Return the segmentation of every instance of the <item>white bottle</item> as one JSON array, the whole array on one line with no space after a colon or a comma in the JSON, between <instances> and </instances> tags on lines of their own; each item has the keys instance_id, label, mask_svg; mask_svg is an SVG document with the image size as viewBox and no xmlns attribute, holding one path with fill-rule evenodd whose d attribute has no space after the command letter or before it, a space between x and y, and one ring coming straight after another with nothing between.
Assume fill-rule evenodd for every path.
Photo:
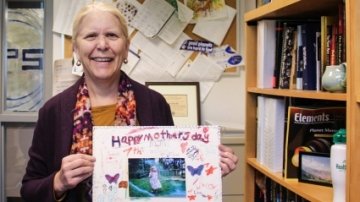
<instances>
[{"instance_id":1,"label":"white bottle","mask_svg":"<svg viewBox=\"0 0 360 202\"><path fill-rule=\"evenodd\" d=\"M333 135L333 140L334 144L331 146L330 157L331 174L333 189L333 202L345 202L346 200L346 130L341 128L338 132Z\"/></svg>"}]
</instances>

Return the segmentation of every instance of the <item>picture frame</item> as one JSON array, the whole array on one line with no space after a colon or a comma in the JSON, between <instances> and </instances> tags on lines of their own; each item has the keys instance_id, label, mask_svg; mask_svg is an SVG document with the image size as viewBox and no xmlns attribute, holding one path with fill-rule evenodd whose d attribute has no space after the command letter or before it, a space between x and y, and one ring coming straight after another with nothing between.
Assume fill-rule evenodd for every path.
<instances>
[{"instance_id":1,"label":"picture frame","mask_svg":"<svg viewBox=\"0 0 360 202\"><path fill-rule=\"evenodd\" d=\"M332 186L331 178L330 155L329 153L307 152L303 152L303 151L299 153L299 161L298 178L299 182L302 182L314 184L328 186Z\"/></svg>"},{"instance_id":2,"label":"picture frame","mask_svg":"<svg viewBox=\"0 0 360 202\"><path fill-rule=\"evenodd\" d=\"M200 97L199 82L145 82L146 86L158 92L163 95L170 106L175 126L179 126L200 125L201 121L200 106Z\"/></svg>"}]
</instances>

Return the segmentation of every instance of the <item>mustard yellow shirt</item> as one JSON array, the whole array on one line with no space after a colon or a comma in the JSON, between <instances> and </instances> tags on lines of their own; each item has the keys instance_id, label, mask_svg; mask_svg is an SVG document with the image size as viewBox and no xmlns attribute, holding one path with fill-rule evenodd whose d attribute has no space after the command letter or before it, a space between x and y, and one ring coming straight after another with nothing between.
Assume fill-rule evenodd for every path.
<instances>
[{"instance_id":1,"label":"mustard yellow shirt","mask_svg":"<svg viewBox=\"0 0 360 202\"><path fill-rule=\"evenodd\" d=\"M102 106L94 107L93 106L91 110L92 116L92 118L94 126L113 126L114 124L115 117L116 103L115 104Z\"/></svg>"}]
</instances>

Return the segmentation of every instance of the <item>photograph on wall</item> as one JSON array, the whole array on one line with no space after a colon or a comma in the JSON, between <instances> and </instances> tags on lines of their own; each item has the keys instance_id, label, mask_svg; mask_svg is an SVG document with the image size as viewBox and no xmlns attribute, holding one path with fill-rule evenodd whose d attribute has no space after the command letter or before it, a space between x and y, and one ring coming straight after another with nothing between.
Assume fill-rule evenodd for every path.
<instances>
[{"instance_id":1,"label":"photograph on wall","mask_svg":"<svg viewBox=\"0 0 360 202\"><path fill-rule=\"evenodd\" d=\"M97 202L108 201L134 201L138 202L145 201L154 201L158 202L173 201L207 201L222 202L222 186L220 162L218 147L220 143L220 128L217 126L196 126L188 127L166 126L95 126L93 140L93 154L96 159L93 178L93 201Z\"/></svg>"}]
</instances>

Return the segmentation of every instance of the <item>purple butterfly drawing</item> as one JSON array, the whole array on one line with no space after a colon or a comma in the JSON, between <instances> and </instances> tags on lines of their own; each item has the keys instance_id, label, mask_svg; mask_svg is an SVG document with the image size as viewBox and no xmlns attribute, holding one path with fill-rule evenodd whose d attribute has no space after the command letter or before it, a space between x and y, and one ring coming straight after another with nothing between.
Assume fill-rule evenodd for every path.
<instances>
[{"instance_id":1,"label":"purple butterfly drawing","mask_svg":"<svg viewBox=\"0 0 360 202\"><path fill-rule=\"evenodd\" d=\"M105 177L109 183L110 185L112 183L117 184L118 178L119 180L120 174L118 173L113 176L109 175L110 174L105 174Z\"/></svg>"},{"instance_id":2,"label":"purple butterfly drawing","mask_svg":"<svg viewBox=\"0 0 360 202\"><path fill-rule=\"evenodd\" d=\"M187 168L193 177L194 175L198 175L200 176L203 170L204 166L205 165L199 165L198 167L194 168L194 167L189 165L188 167L187 165Z\"/></svg>"}]
</instances>

